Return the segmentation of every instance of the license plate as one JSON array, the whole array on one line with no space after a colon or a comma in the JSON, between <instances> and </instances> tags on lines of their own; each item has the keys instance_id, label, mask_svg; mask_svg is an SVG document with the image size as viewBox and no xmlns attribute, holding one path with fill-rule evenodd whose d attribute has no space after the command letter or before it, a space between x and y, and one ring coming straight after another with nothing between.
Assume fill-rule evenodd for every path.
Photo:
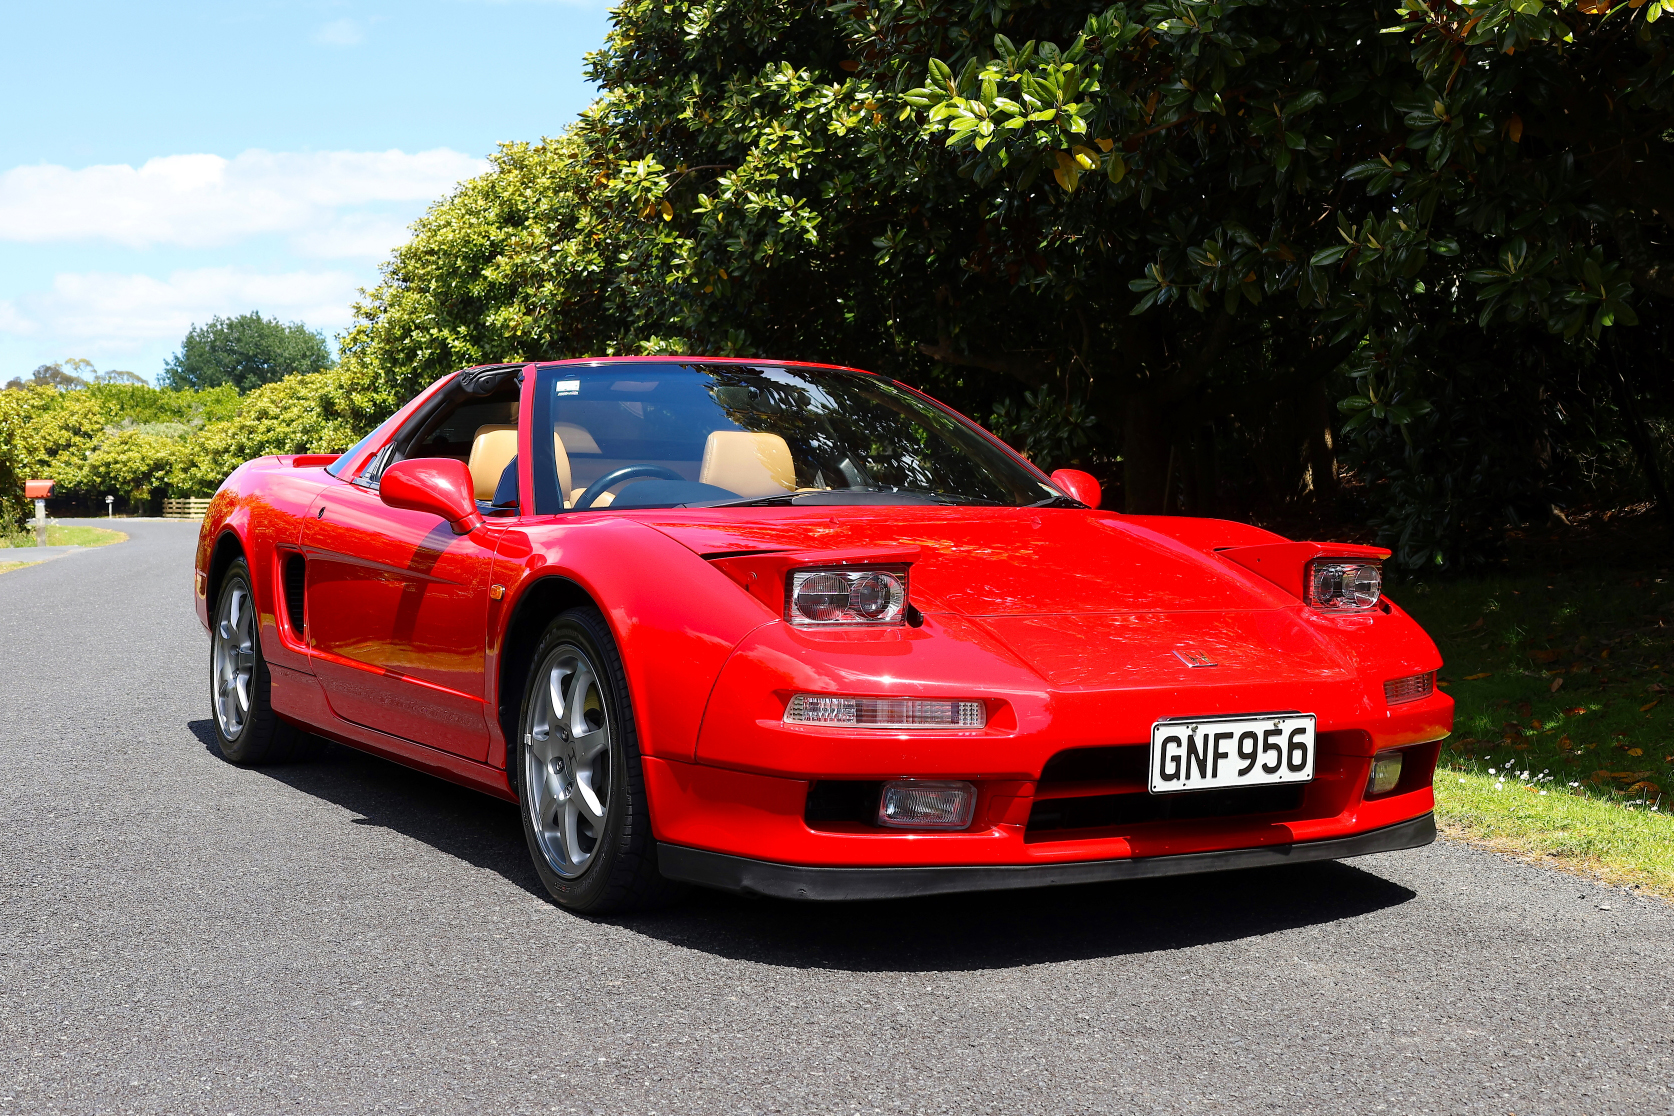
<instances>
[{"instance_id":1,"label":"license plate","mask_svg":"<svg viewBox=\"0 0 1674 1116\"><path fill-rule=\"evenodd\" d=\"M1316 717L1312 714L1286 713L1165 719L1153 724L1148 789L1154 794L1209 789L1312 781L1314 770Z\"/></svg>"}]
</instances>

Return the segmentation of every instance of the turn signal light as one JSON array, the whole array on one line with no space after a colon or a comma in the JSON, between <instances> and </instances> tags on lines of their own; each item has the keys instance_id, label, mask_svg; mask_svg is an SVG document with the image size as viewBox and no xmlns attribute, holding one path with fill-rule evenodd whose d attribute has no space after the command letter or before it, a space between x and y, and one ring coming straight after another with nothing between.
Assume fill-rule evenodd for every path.
<instances>
[{"instance_id":1,"label":"turn signal light","mask_svg":"<svg viewBox=\"0 0 1674 1116\"><path fill-rule=\"evenodd\" d=\"M1376 607L1381 595L1381 568L1380 563L1345 559L1316 559L1308 563L1304 589L1308 604L1325 611L1362 611Z\"/></svg>"},{"instance_id":2,"label":"turn signal light","mask_svg":"<svg viewBox=\"0 0 1674 1116\"><path fill-rule=\"evenodd\" d=\"M783 720L788 723L894 729L909 728L983 728L986 721L984 704L980 701L925 700L796 694L789 702Z\"/></svg>"},{"instance_id":3,"label":"turn signal light","mask_svg":"<svg viewBox=\"0 0 1674 1116\"><path fill-rule=\"evenodd\" d=\"M874 567L793 571L786 585L786 620L798 626L900 624L905 622L907 603L907 570L903 567L879 568Z\"/></svg>"},{"instance_id":4,"label":"turn signal light","mask_svg":"<svg viewBox=\"0 0 1674 1116\"><path fill-rule=\"evenodd\" d=\"M885 827L907 829L963 829L969 827L977 796L976 787L970 782L957 781L902 780L885 783L880 798L876 824Z\"/></svg>"},{"instance_id":5,"label":"turn signal light","mask_svg":"<svg viewBox=\"0 0 1674 1116\"><path fill-rule=\"evenodd\" d=\"M1386 681L1383 685L1387 704L1392 705L1405 703L1426 698L1434 692L1435 680L1435 671Z\"/></svg>"}]
</instances>

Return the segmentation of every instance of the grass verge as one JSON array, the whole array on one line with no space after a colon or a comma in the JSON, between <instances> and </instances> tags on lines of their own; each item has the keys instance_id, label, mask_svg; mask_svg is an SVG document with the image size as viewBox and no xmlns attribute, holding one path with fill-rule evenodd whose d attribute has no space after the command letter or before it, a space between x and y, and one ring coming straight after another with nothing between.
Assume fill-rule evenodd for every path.
<instances>
[{"instance_id":1,"label":"grass verge","mask_svg":"<svg viewBox=\"0 0 1674 1116\"><path fill-rule=\"evenodd\" d=\"M102 546L126 541L128 537L125 533L111 529L83 526L69 526L51 525L47 527L46 544L50 546L63 546L68 545L92 547ZM31 529L0 538L0 548L33 548L36 544L35 535Z\"/></svg>"},{"instance_id":2,"label":"grass verge","mask_svg":"<svg viewBox=\"0 0 1674 1116\"><path fill-rule=\"evenodd\" d=\"M23 561L17 562L0 562L0 574L2 574L31 565L40 564L37 562Z\"/></svg>"},{"instance_id":3,"label":"grass verge","mask_svg":"<svg viewBox=\"0 0 1674 1116\"><path fill-rule=\"evenodd\" d=\"M1438 823L1443 834L1537 863L1595 877L1619 886L1637 886L1641 891L1674 900L1674 816L1561 790L1537 787L1516 778L1504 783L1495 777L1444 769L1437 772L1436 789Z\"/></svg>"},{"instance_id":4,"label":"grass verge","mask_svg":"<svg viewBox=\"0 0 1674 1116\"><path fill-rule=\"evenodd\" d=\"M1440 683L1456 700L1455 732L1443 749L1435 781L1442 830L1453 836L1674 899L1674 819L1669 818L1674 784L1674 700L1665 700L1674 686L1674 575L1665 570L1633 572L1596 568L1516 577L1478 578L1401 587L1392 593L1429 631L1445 657Z\"/></svg>"}]
</instances>

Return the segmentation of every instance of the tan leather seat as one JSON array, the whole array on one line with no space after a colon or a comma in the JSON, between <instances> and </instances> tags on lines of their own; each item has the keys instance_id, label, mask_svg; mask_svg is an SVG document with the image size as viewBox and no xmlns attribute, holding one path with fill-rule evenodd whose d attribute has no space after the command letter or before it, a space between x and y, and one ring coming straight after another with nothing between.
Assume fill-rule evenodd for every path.
<instances>
[{"instance_id":1,"label":"tan leather seat","mask_svg":"<svg viewBox=\"0 0 1674 1116\"><path fill-rule=\"evenodd\" d=\"M468 461L468 467L472 476L475 498L479 500L492 500L500 477L518 449L517 425L481 425L475 433Z\"/></svg>"},{"instance_id":2,"label":"tan leather seat","mask_svg":"<svg viewBox=\"0 0 1674 1116\"><path fill-rule=\"evenodd\" d=\"M796 490L794 463L787 442L778 434L738 431L714 431L707 438L698 481L737 493L740 497L760 497Z\"/></svg>"},{"instance_id":3,"label":"tan leather seat","mask_svg":"<svg viewBox=\"0 0 1674 1116\"><path fill-rule=\"evenodd\" d=\"M474 437L468 465L472 476L475 498L479 500L492 500L501 475L518 450L517 425L495 425L480 426ZM561 493L570 491L572 482L570 463L564 443L556 432L554 438L555 464ZM573 501L566 501L566 508Z\"/></svg>"}]
</instances>

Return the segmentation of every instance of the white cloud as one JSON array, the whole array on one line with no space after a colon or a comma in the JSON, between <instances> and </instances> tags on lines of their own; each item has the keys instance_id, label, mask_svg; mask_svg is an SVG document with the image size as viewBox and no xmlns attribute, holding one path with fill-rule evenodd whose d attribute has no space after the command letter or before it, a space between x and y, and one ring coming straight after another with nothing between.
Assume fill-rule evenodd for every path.
<instances>
[{"instance_id":1,"label":"white cloud","mask_svg":"<svg viewBox=\"0 0 1674 1116\"><path fill-rule=\"evenodd\" d=\"M0 174L0 240L43 242L105 240L136 249L164 245L194 248L221 246L261 234L290 234L298 251L332 257L358 254L379 257L406 238L395 226L411 219L418 205L439 198L462 179L485 172L487 162L444 148L410 155L401 151L369 152L274 153L253 148L230 160L206 153L153 158L137 168L127 165L92 166L78 170L52 165L23 166ZM359 233L346 241L331 236L345 222Z\"/></svg>"},{"instance_id":2,"label":"white cloud","mask_svg":"<svg viewBox=\"0 0 1674 1116\"><path fill-rule=\"evenodd\" d=\"M330 334L347 325L360 282L346 271L297 271L268 275L231 266L177 271L162 279L147 275L88 272L57 274L50 289L0 303L0 334L51 341L54 351L117 356L153 347L158 342L176 343L193 324L253 310L288 321L301 320Z\"/></svg>"},{"instance_id":3,"label":"white cloud","mask_svg":"<svg viewBox=\"0 0 1674 1116\"><path fill-rule=\"evenodd\" d=\"M337 47L348 47L357 45L364 40L364 33L356 22L350 19L340 19L324 24L315 32L314 40L320 44Z\"/></svg>"}]
</instances>

